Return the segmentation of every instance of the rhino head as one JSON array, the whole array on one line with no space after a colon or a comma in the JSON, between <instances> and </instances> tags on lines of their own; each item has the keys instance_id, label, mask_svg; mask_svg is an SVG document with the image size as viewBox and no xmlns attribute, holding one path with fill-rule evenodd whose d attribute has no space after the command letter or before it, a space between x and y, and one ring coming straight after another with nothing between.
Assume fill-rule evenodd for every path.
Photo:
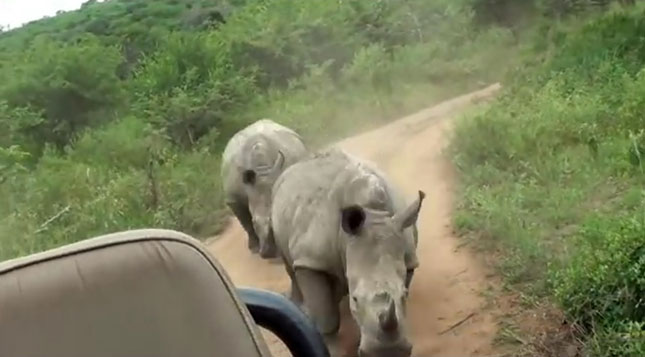
<instances>
[{"instance_id":1,"label":"rhino head","mask_svg":"<svg viewBox=\"0 0 645 357\"><path fill-rule=\"evenodd\" d=\"M405 324L405 312L407 296L406 277L404 230L416 222L425 194L420 190L418 198L403 211L393 215L381 210L376 210L356 205L343 208L341 214L341 228L347 234L346 255L346 271L350 300L350 309L360 328L361 335L359 351L361 357L374 356L406 357L411 355L412 346L408 339Z\"/></svg>"},{"instance_id":2,"label":"rhino head","mask_svg":"<svg viewBox=\"0 0 645 357\"><path fill-rule=\"evenodd\" d=\"M248 199L249 208L252 218L253 227L258 237L260 244L260 256L264 258L272 258L276 256L276 250L272 235L270 218L271 216L271 194L272 188L276 180L284 169L285 159L284 155L281 150L277 149L266 140L259 139L251 144L247 151L247 158L242 175L242 179Z\"/></svg>"}]
</instances>

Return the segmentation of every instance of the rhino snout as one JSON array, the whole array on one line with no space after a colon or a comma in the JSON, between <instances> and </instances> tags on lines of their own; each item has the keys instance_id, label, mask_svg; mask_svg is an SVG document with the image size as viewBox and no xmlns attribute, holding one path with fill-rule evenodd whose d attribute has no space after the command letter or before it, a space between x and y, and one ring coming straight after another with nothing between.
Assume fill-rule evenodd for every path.
<instances>
[{"instance_id":1,"label":"rhino snout","mask_svg":"<svg viewBox=\"0 0 645 357\"><path fill-rule=\"evenodd\" d=\"M402 339L393 344L384 345L377 342L368 344L359 348L359 357L410 357L412 353L412 344L406 339Z\"/></svg>"},{"instance_id":2,"label":"rhino snout","mask_svg":"<svg viewBox=\"0 0 645 357\"><path fill-rule=\"evenodd\" d=\"M261 258L267 259L276 258L277 256L277 249L275 244L271 227L270 219L266 218L254 217L253 221L255 230L259 238L259 254Z\"/></svg>"},{"instance_id":3,"label":"rhino snout","mask_svg":"<svg viewBox=\"0 0 645 357\"><path fill-rule=\"evenodd\" d=\"M389 334L398 332L399 323L398 318L396 312L396 306L394 300L390 300L389 306L387 308L380 312L378 316L379 326L384 333Z\"/></svg>"},{"instance_id":4,"label":"rhino snout","mask_svg":"<svg viewBox=\"0 0 645 357\"><path fill-rule=\"evenodd\" d=\"M396 357L408 357L411 355L412 345L407 337L403 311L405 302L402 294L397 300L398 294L393 292L382 291L372 295L369 299L369 313L372 317L367 318L360 322L361 328L360 357L383 357L387 356Z\"/></svg>"}]
</instances>

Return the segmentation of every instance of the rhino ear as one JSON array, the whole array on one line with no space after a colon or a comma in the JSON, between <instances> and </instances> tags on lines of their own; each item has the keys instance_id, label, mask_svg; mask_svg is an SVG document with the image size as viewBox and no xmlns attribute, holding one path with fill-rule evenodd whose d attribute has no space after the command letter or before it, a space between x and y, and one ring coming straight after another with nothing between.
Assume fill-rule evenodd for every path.
<instances>
[{"instance_id":1,"label":"rhino ear","mask_svg":"<svg viewBox=\"0 0 645 357\"><path fill-rule=\"evenodd\" d=\"M242 179L243 183L248 185L252 185L255 183L256 179L256 175L255 171L251 170L245 170L242 175Z\"/></svg>"},{"instance_id":2,"label":"rhino ear","mask_svg":"<svg viewBox=\"0 0 645 357\"><path fill-rule=\"evenodd\" d=\"M269 167L261 168L263 169L258 169L258 174L263 175L270 175L270 174L279 172L283 169L285 162L285 157L282 151L278 149L277 153L277 157L273 164Z\"/></svg>"},{"instance_id":3,"label":"rhino ear","mask_svg":"<svg viewBox=\"0 0 645 357\"><path fill-rule=\"evenodd\" d=\"M277 172L283 169L285 161L285 158L283 152L280 150L278 150L277 155L277 157L272 168L272 172Z\"/></svg>"},{"instance_id":4,"label":"rhino ear","mask_svg":"<svg viewBox=\"0 0 645 357\"><path fill-rule=\"evenodd\" d=\"M403 211L393 217L394 224L402 230L407 228L416 222L422 205L422 203L425 197L425 193L422 191L418 191L419 197L409 206Z\"/></svg>"},{"instance_id":5,"label":"rhino ear","mask_svg":"<svg viewBox=\"0 0 645 357\"><path fill-rule=\"evenodd\" d=\"M364 209L358 205L354 205L342 209L341 214L341 226L344 231L348 234L352 235L356 235L359 233L363 226L366 218Z\"/></svg>"}]
</instances>

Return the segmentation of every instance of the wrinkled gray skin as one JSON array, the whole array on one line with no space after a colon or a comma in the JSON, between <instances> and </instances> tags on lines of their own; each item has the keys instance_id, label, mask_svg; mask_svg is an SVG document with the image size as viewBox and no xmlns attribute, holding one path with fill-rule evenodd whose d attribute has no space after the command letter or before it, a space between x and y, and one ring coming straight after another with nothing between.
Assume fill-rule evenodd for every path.
<instances>
[{"instance_id":1,"label":"wrinkled gray skin","mask_svg":"<svg viewBox=\"0 0 645 357\"><path fill-rule=\"evenodd\" d=\"M409 356L412 348L406 334L405 313L407 294L414 270L418 265L416 254L417 238L416 222L424 196L421 190L416 201L407 205L385 176L372 165L351 156L338 149L330 149L295 164L283 172L273 187L272 226L275 242L292 282L291 299L302 307L333 346L339 327L339 302L348 294L352 315L360 327L361 337L359 352L360 356Z\"/></svg>"},{"instance_id":2,"label":"wrinkled gray skin","mask_svg":"<svg viewBox=\"0 0 645 357\"><path fill-rule=\"evenodd\" d=\"M271 193L273 184L279 175L288 167L303 158L308 152L300 135L288 128L267 119L261 119L238 132L229 140L223 154L221 172L226 204L232 211L248 235L248 248L255 253L259 252L262 258L276 258L276 250L271 236L270 225Z\"/></svg>"}]
</instances>

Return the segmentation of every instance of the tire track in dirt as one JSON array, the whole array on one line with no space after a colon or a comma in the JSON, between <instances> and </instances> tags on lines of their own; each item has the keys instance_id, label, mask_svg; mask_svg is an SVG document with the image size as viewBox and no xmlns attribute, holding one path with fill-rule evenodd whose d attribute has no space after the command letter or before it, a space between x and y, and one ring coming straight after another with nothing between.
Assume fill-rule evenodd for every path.
<instances>
[{"instance_id":1,"label":"tire track in dirt","mask_svg":"<svg viewBox=\"0 0 645 357\"><path fill-rule=\"evenodd\" d=\"M459 242L452 232L451 219L453 205L454 173L442 150L448 142L451 126L451 117L477 102L492 97L500 87L498 83L482 90L458 97L371 131L344 140L336 144L351 153L375 162L401 187L408 198L412 199L419 189L428 194L419 218L419 238L418 255L420 264L412 283L408 305L408 319L415 356L490 356L496 354L493 342L497 332L495 312L486 306L482 293L491 283L488 272L468 250L459 248ZM226 269L235 285L259 287L279 292L288 291L289 280L281 264L262 260L248 251L243 231L235 219L231 219L230 226L208 247ZM268 343L275 356L290 356L274 337L267 334ZM346 341L356 336L346 313L340 332Z\"/></svg>"}]
</instances>

